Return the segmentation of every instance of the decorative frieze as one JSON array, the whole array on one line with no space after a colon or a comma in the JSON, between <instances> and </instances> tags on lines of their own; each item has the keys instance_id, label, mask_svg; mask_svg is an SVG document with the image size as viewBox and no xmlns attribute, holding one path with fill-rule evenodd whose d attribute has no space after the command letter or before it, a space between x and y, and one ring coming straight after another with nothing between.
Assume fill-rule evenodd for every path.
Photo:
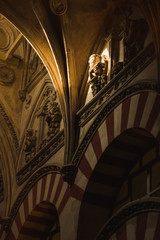
<instances>
[{"instance_id":1,"label":"decorative frieze","mask_svg":"<svg viewBox=\"0 0 160 240\"><path fill-rule=\"evenodd\" d=\"M29 163L24 166L16 175L18 185L20 185L26 181L34 172L50 159L64 144L64 132L62 131L58 134L47 143L44 147L39 150L36 154L29 162ZM29 146L29 150L31 147L32 146Z\"/></svg>"}]
</instances>

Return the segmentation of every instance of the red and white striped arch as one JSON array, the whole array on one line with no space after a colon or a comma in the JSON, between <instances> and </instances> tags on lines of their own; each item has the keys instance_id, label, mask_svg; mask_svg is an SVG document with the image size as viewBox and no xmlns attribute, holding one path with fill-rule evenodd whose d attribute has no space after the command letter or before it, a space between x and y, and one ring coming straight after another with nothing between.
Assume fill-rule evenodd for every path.
<instances>
[{"instance_id":1,"label":"red and white striped arch","mask_svg":"<svg viewBox=\"0 0 160 240\"><path fill-rule=\"evenodd\" d=\"M15 240L17 239L22 228L29 215L36 206L37 205L42 202L45 201L49 202L54 204L57 210L59 215L60 215L67 201L64 199L64 195L66 198L66 192L68 192L69 188L67 183L63 181L63 180L60 174L58 174L52 173L54 174L49 174L41 178L33 187L29 192L25 198L18 211L11 227L10 233L9 234L6 239L9 240ZM5 239L5 235L2 231L0 237L1 240Z\"/></svg>"},{"instance_id":2,"label":"red and white striped arch","mask_svg":"<svg viewBox=\"0 0 160 240\"><path fill-rule=\"evenodd\" d=\"M138 215L130 219L124 224L113 234L109 240L159 240L160 232L160 213L158 212L146 212L144 213L138 214Z\"/></svg>"},{"instance_id":3,"label":"red and white striped arch","mask_svg":"<svg viewBox=\"0 0 160 240\"><path fill-rule=\"evenodd\" d=\"M59 214L61 231L61 239L64 240L66 239L75 240L76 236L78 221L80 207L83 196L90 177L98 161L106 148L115 138L126 130L131 128L138 127L146 129L148 131L160 142L160 113L159 109L160 103L160 95L154 92L144 92L137 94L130 97L125 100L114 109L110 115L106 118L97 131L92 139L85 152L80 163L77 175L73 187L69 188L68 184L63 181L62 177L58 174L49 174L41 178L33 187L25 198L18 211L12 225L9 235L6 239L9 240L16 240L22 227L31 211L42 201L47 201L54 204ZM4 232L0 229L0 239L4 240L6 236Z\"/></svg>"},{"instance_id":4,"label":"red and white striped arch","mask_svg":"<svg viewBox=\"0 0 160 240\"><path fill-rule=\"evenodd\" d=\"M145 129L153 135L157 140L160 145L160 95L155 92L143 92L138 94L137 94L127 98L113 110L111 114L105 119L99 128L94 135L84 154L80 163L77 175L74 183L76 188L78 188L82 195L80 198L82 199L82 197L88 183L90 177L98 161L107 147L115 138L128 129L137 127Z\"/></svg>"}]
</instances>

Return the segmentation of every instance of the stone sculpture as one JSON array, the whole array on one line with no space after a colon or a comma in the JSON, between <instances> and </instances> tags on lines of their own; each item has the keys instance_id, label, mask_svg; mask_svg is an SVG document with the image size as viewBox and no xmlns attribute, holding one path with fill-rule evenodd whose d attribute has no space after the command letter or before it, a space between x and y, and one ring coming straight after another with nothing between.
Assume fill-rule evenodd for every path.
<instances>
[{"instance_id":1,"label":"stone sculpture","mask_svg":"<svg viewBox=\"0 0 160 240\"><path fill-rule=\"evenodd\" d=\"M107 83L107 78L108 62L106 58L105 60L105 57L98 54L92 54L89 59L89 79L88 81L91 86L93 96L95 96Z\"/></svg>"},{"instance_id":2,"label":"stone sculpture","mask_svg":"<svg viewBox=\"0 0 160 240\"><path fill-rule=\"evenodd\" d=\"M26 138L25 143L24 150L26 154L25 153L25 158L26 162L28 162L35 156L36 150L36 142L37 138L36 135L36 131L32 129L27 129L26 134Z\"/></svg>"}]
</instances>

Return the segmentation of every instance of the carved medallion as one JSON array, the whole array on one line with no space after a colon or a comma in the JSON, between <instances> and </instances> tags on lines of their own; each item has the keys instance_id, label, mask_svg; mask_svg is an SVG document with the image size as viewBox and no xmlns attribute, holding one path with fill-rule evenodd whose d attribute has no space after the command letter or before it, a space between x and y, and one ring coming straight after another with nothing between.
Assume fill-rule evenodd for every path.
<instances>
[{"instance_id":1,"label":"carved medallion","mask_svg":"<svg viewBox=\"0 0 160 240\"><path fill-rule=\"evenodd\" d=\"M14 70L6 66L0 66L0 84L3 85L10 85L14 82L15 78L15 75Z\"/></svg>"},{"instance_id":2,"label":"carved medallion","mask_svg":"<svg viewBox=\"0 0 160 240\"><path fill-rule=\"evenodd\" d=\"M58 15L62 15L66 12L67 8L67 0L51 0L49 1L50 7L51 9L54 14Z\"/></svg>"}]
</instances>

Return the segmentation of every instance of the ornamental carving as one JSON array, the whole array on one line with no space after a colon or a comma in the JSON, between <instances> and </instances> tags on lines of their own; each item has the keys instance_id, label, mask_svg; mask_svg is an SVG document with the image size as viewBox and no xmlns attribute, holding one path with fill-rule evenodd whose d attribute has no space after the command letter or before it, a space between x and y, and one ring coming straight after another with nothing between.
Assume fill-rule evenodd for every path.
<instances>
[{"instance_id":1,"label":"ornamental carving","mask_svg":"<svg viewBox=\"0 0 160 240\"><path fill-rule=\"evenodd\" d=\"M89 77L88 82L91 86L93 96L95 96L107 83L107 78L108 62L105 57L97 54L94 54L90 56L89 61Z\"/></svg>"},{"instance_id":2,"label":"ornamental carving","mask_svg":"<svg viewBox=\"0 0 160 240\"><path fill-rule=\"evenodd\" d=\"M48 128L47 135L45 139L42 139L42 144L46 144L51 139L60 131L60 126L62 118L61 112L57 102L55 101L57 98L55 90L52 88L47 88L44 93L43 95L44 97L44 102L42 106L41 105L38 111L37 116L38 117L43 117L48 126Z\"/></svg>"},{"instance_id":3,"label":"ornamental carving","mask_svg":"<svg viewBox=\"0 0 160 240\"><path fill-rule=\"evenodd\" d=\"M15 75L14 70L6 66L0 66L0 84L3 85L10 85L14 82L15 78Z\"/></svg>"},{"instance_id":4,"label":"ornamental carving","mask_svg":"<svg viewBox=\"0 0 160 240\"><path fill-rule=\"evenodd\" d=\"M26 94L27 90L26 89L22 89L20 90L19 91L19 99L23 102L24 102L26 98Z\"/></svg>"},{"instance_id":5,"label":"ornamental carving","mask_svg":"<svg viewBox=\"0 0 160 240\"><path fill-rule=\"evenodd\" d=\"M26 181L29 177L49 159L64 145L64 132L62 131L60 132L44 146L42 147L41 148L27 164L16 174L17 182L18 185L20 185ZM28 145L29 149L28 150L32 148L32 146ZM57 168L60 172L60 168L58 167ZM33 146L34 144L34 139L33 141Z\"/></svg>"},{"instance_id":6,"label":"ornamental carving","mask_svg":"<svg viewBox=\"0 0 160 240\"><path fill-rule=\"evenodd\" d=\"M27 129L26 132L26 136L24 149L25 153L25 158L26 162L28 162L35 156L36 152L36 142L37 138L36 135L36 131L32 129Z\"/></svg>"},{"instance_id":7,"label":"ornamental carving","mask_svg":"<svg viewBox=\"0 0 160 240\"><path fill-rule=\"evenodd\" d=\"M55 15L61 15L65 14L65 13L67 9L67 0L51 0L49 1L50 7L52 11Z\"/></svg>"}]
</instances>

